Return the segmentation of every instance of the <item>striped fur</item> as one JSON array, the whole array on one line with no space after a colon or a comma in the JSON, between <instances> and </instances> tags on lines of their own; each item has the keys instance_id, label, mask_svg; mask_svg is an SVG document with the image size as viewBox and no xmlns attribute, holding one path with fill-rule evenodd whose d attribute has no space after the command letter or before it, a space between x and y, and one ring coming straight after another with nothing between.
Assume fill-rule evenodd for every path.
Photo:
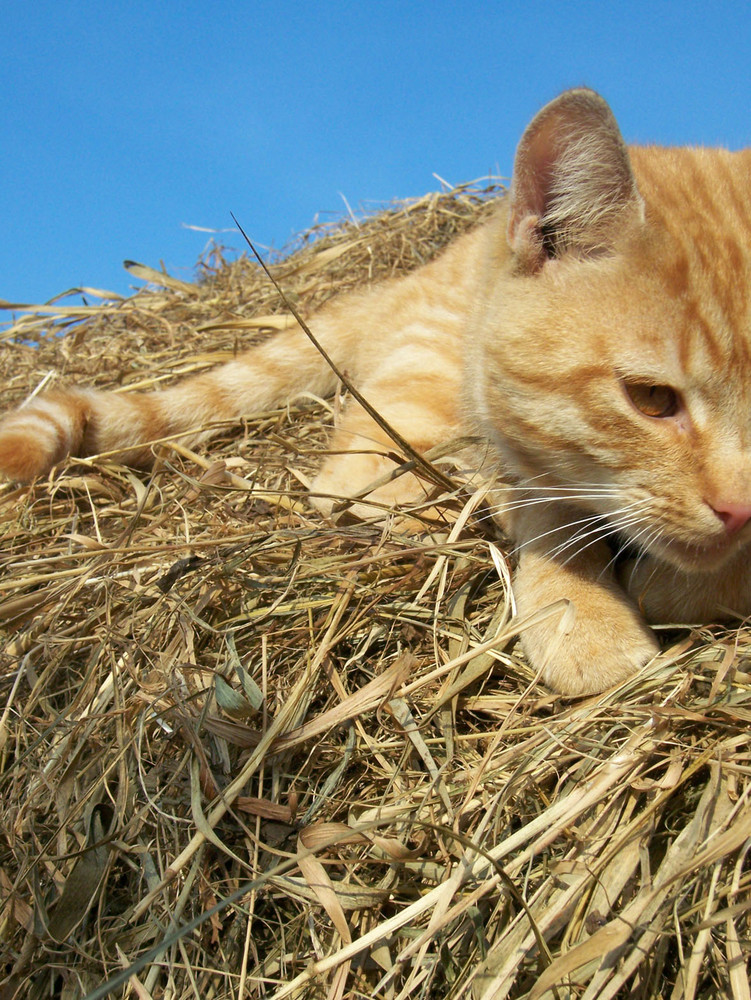
<instances>
[{"instance_id":1,"label":"striped fur","mask_svg":"<svg viewBox=\"0 0 751 1000\"><path fill-rule=\"evenodd\" d=\"M332 302L309 321L319 340L375 407L415 446L424 450L463 430L481 433L491 445L506 484L498 496L518 548L515 596L523 616L566 597L566 612L524 631L524 649L549 685L569 695L598 691L631 675L658 650L648 621L711 620L726 612L751 615L751 310L751 152L625 147L608 105L590 90L567 91L541 111L527 128L518 148L511 191L489 222L457 240L441 257L412 274ZM158 393L117 395L81 389L56 390L9 415L0 423L0 473L23 481L45 473L66 456L116 452L128 464L149 465L154 440L176 435L196 442L211 421L236 419L306 390L325 395L335 390L333 374L299 329L293 328L218 369ZM352 496L392 467L393 445L354 402L347 407L313 489L322 496ZM421 486L404 476L374 493L381 502L398 503Z\"/></svg>"}]
</instances>

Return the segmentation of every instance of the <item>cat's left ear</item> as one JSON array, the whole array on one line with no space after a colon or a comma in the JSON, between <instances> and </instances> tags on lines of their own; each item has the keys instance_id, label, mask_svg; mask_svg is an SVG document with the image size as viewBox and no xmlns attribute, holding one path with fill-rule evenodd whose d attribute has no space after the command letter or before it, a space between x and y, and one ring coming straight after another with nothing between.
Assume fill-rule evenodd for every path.
<instances>
[{"instance_id":1,"label":"cat's left ear","mask_svg":"<svg viewBox=\"0 0 751 1000\"><path fill-rule=\"evenodd\" d=\"M622 229L627 215L641 220L643 211L641 198L636 186L627 149L615 119L607 103L594 90L578 89L565 92L542 109L528 126L518 146L510 195L508 241L521 269L533 272L542 268L546 261L570 253L586 256L610 250Z\"/></svg>"}]
</instances>

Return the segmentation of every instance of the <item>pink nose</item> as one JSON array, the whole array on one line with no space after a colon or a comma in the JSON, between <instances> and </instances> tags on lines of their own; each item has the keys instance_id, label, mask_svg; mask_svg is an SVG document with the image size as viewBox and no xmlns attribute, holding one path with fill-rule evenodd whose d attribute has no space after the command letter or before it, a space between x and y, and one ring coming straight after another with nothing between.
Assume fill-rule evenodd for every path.
<instances>
[{"instance_id":1,"label":"pink nose","mask_svg":"<svg viewBox=\"0 0 751 1000\"><path fill-rule=\"evenodd\" d=\"M709 505L724 525L728 535L732 535L736 533L748 523L751 518L751 505L746 504L724 503L709 504Z\"/></svg>"}]
</instances>

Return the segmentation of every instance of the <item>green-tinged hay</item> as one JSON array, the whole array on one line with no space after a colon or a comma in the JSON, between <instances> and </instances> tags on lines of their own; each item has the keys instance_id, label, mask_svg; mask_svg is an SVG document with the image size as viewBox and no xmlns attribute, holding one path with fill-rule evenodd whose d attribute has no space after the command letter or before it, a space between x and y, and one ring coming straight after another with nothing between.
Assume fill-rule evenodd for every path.
<instances>
[{"instance_id":1,"label":"green-tinged hay","mask_svg":"<svg viewBox=\"0 0 751 1000\"><path fill-rule=\"evenodd\" d=\"M450 520L432 512L424 531L324 517L307 502L305 486L326 446L326 431L338 403L306 399L222 429L200 455L166 442L150 475L136 474L109 461L73 460L46 481L0 492L0 623L3 641L0 707L2 997L100 996L456 998L748 997L751 806L751 631L666 630L663 656L619 689L573 704L549 695L518 653L507 552L482 513L482 497L454 495ZM128 299L23 313L5 333L0 355L6 407L53 379L141 389L217 363L288 321L274 289L248 259L226 263L218 250L203 262L195 285L131 264L131 273L152 283ZM288 297L307 314L333 293L419 264L486 211L489 190L467 186L308 235L273 267Z\"/></svg>"}]
</instances>

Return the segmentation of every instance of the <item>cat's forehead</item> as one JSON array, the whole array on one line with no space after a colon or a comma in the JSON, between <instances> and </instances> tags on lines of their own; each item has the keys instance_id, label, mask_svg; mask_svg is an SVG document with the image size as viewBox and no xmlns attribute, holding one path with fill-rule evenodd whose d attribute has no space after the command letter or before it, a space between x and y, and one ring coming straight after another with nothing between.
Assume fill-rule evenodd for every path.
<instances>
[{"instance_id":1,"label":"cat's forehead","mask_svg":"<svg viewBox=\"0 0 751 1000\"><path fill-rule=\"evenodd\" d=\"M748 189L751 178L751 148L735 152L720 148L682 146L672 147L648 146L630 146L629 154L639 189L648 202L656 202L674 216L695 209L711 214L728 209L747 218L751 207L751 193Z\"/></svg>"},{"instance_id":2,"label":"cat's forehead","mask_svg":"<svg viewBox=\"0 0 751 1000\"><path fill-rule=\"evenodd\" d=\"M733 153L723 150L682 148L668 149L632 149L632 163L645 205L646 224L653 238L646 265L672 304L679 307L682 329L682 366L688 368L701 358L704 363L719 366L734 361L747 365L751 332L751 151Z\"/></svg>"},{"instance_id":3,"label":"cat's forehead","mask_svg":"<svg viewBox=\"0 0 751 1000\"><path fill-rule=\"evenodd\" d=\"M751 150L736 152L719 149L680 147L634 147L630 152L638 187L644 201L648 224L658 227L673 239L673 252L686 254L689 264L714 272L748 263L751 258Z\"/></svg>"}]
</instances>

